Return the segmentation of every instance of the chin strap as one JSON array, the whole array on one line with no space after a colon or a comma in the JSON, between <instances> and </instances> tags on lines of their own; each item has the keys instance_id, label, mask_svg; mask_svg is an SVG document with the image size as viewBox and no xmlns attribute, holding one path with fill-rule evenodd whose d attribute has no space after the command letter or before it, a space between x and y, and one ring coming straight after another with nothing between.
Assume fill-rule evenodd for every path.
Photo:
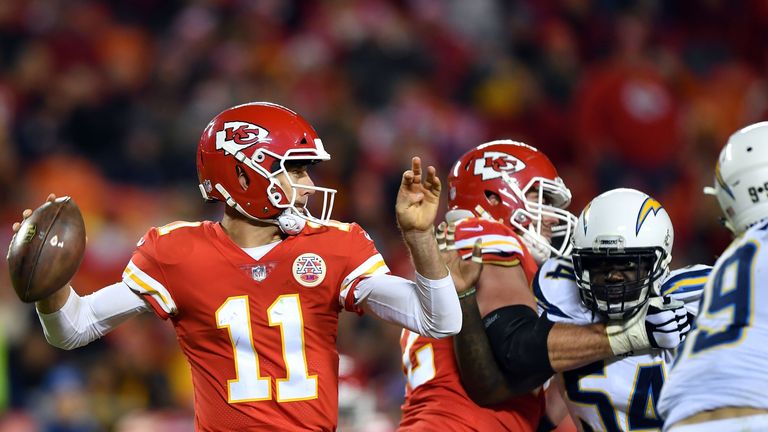
<instances>
[{"instance_id":1,"label":"chin strap","mask_svg":"<svg viewBox=\"0 0 768 432\"><path fill-rule=\"evenodd\" d=\"M296 214L289 208L279 215L274 219L268 219L254 218L249 215L245 214L250 219L269 224L275 225L279 228L281 232L287 235L296 235L302 232L302 231L306 225L307 220Z\"/></svg>"},{"instance_id":2,"label":"chin strap","mask_svg":"<svg viewBox=\"0 0 768 432\"><path fill-rule=\"evenodd\" d=\"M285 209L276 219L266 219L256 218L247 213L230 195L223 186L217 183L216 188L226 200L226 204L234 208L245 217L249 219L278 226L283 233L287 235L297 235L303 230L306 224L306 219L296 213L295 209L289 208ZM201 192L205 191L201 186Z\"/></svg>"},{"instance_id":3,"label":"chin strap","mask_svg":"<svg viewBox=\"0 0 768 432\"><path fill-rule=\"evenodd\" d=\"M246 216L253 220L278 226L281 232L287 235L296 235L302 232L302 231L306 225L306 219L296 214L293 210L289 208L279 215L274 219L268 219L254 218L246 214Z\"/></svg>"},{"instance_id":4,"label":"chin strap","mask_svg":"<svg viewBox=\"0 0 768 432\"><path fill-rule=\"evenodd\" d=\"M276 220L278 226L282 232L288 235L297 235L303 230L307 220L296 214L293 210L289 208L279 215Z\"/></svg>"},{"instance_id":5,"label":"chin strap","mask_svg":"<svg viewBox=\"0 0 768 432\"><path fill-rule=\"evenodd\" d=\"M302 232L302 231L306 225L306 219L295 213L293 209L288 208L274 219L268 219L254 218L249 215L245 214L249 218L257 221L270 224L275 225L279 228L281 232L287 235L296 235Z\"/></svg>"}]
</instances>

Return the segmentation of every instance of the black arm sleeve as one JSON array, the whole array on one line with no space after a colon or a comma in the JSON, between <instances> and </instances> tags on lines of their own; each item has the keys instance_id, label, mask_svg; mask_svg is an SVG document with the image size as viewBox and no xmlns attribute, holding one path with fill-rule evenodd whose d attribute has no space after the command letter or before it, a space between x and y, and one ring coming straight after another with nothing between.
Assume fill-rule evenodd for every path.
<instances>
[{"instance_id":1,"label":"black arm sleeve","mask_svg":"<svg viewBox=\"0 0 768 432\"><path fill-rule=\"evenodd\" d=\"M545 383L554 373L549 360L547 344L548 335L554 323L548 320L545 315L539 318L530 307L522 305L513 305L494 310L483 318L486 333L495 357L503 372L509 385L513 390L515 394L523 394L529 392Z\"/></svg>"}]
</instances>

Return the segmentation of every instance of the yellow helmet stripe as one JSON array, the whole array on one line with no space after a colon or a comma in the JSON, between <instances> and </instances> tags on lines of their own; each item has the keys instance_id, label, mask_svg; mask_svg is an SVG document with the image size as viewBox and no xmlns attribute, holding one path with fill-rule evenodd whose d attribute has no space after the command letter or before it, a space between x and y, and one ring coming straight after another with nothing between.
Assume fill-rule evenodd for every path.
<instances>
[{"instance_id":1,"label":"yellow helmet stripe","mask_svg":"<svg viewBox=\"0 0 768 432\"><path fill-rule=\"evenodd\" d=\"M723 189L731 198L731 199L735 199L735 197L729 186L725 182L722 176L720 168L720 162L718 161L715 168L715 177L716 181L722 190Z\"/></svg>"},{"instance_id":2,"label":"yellow helmet stripe","mask_svg":"<svg viewBox=\"0 0 768 432\"><path fill-rule=\"evenodd\" d=\"M638 215L636 223L636 235L637 235L648 215L652 212L655 214L657 214L659 210L663 209L662 205L656 200L648 196L641 206Z\"/></svg>"}]
</instances>

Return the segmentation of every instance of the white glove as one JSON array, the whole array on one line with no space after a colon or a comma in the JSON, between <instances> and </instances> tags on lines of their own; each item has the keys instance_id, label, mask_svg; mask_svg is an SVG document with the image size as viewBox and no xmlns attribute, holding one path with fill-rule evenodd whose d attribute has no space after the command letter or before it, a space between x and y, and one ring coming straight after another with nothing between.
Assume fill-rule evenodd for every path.
<instances>
[{"instance_id":1,"label":"white glove","mask_svg":"<svg viewBox=\"0 0 768 432\"><path fill-rule=\"evenodd\" d=\"M523 232L522 239L535 261L539 266L549 259L551 255L551 249L540 242L535 240L533 235L527 232Z\"/></svg>"},{"instance_id":2,"label":"white glove","mask_svg":"<svg viewBox=\"0 0 768 432\"><path fill-rule=\"evenodd\" d=\"M672 349L677 347L686 337L691 328L690 316L688 314L683 302L661 297L653 297L634 315L627 320L607 322L606 331L614 355L619 355L634 351L638 351L650 348Z\"/></svg>"},{"instance_id":3,"label":"white glove","mask_svg":"<svg viewBox=\"0 0 768 432\"><path fill-rule=\"evenodd\" d=\"M683 302L666 297L654 297L649 301L650 305L648 309L645 321L646 331L648 335L651 346L655 348L668 349L673 349L678 347L685 339L691 328L691 317L684 306Z\"/></svg>"}]
</instances>

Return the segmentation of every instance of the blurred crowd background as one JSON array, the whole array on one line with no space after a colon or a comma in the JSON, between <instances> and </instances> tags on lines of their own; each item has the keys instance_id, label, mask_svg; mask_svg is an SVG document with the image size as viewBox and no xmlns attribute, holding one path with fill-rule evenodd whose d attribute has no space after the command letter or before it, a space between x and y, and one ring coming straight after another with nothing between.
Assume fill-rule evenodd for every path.
<instances>
[{"instance_id":1,"label":"blurred crowd background","mask_svg":"<svg viewBox=\"0 0 768 432\"><path fill-rule=\"evenodd\" d=\"M193 160L198 138L209 119L228 106L254 100L276 101L302 113L316 128L334 158L313 168L315 183L340 189L333 217L359 223L371 234L394 273L409 277L411 270L394 222L393 203L400 176L414 154L437 166L443 179L454 159L473 146L490 139L513 138L541 148L553 161L574 195L572 210L576 215L594 194L625 185L649 192L669 210L676 228L674 264L712 263L730 237L718 224L718 207L700 191L710 183L717 154L730 133L751 122L768 119L768 0L516 0L356 0L303 1L295 0L1 0L0 5L0 205L2 245L10 243L11 224L24 208L38 206L49 192L72 195L84 213L89 241L86 258L73 286L83 294L118 280L138 238L150 227L176 221L219 217L221 206L202 203ZM16 300L3 265L0 286L0 431L191 431L191 389L187 365L179 353L171 326L149 315L132 320L102 340L71 353L47 346L32 307ZM398 420L404 388L396 329L366 318L344 317L337 340L342 354L342 429L388 432Z\"/></svg>"}]
</instances>

